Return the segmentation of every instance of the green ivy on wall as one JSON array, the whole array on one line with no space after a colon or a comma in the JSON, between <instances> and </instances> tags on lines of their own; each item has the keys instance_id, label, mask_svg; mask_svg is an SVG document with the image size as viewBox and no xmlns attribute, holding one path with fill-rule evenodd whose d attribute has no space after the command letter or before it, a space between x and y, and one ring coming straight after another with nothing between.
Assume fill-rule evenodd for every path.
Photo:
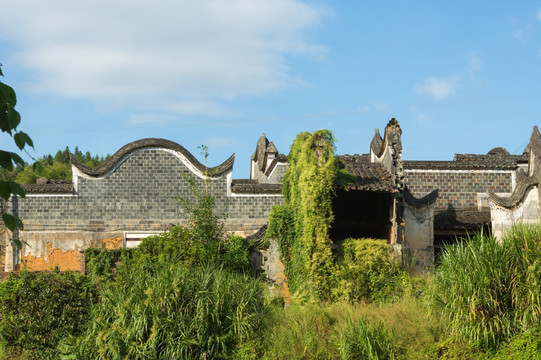
<instances>
[{"instance_id":1,"label":"green ivy on wall","mask_svg":"<svg viewBox=\"0 0 541 360\"><path fill-rule=\"evenodd\" d=\"M305 289L323 299L329 298L332 287L334 272L334 268L329 236L329 229L333 219L332 204L338 167L334 152L335 148L332 133L328 130L320 130L313 133L304 132L298 135L292 145L288 159L289 167L283 179L283 193L285 197L285 205L273 208L269 218L269 227L266 236L278 239L289 287L293 290Z\"/></svg>"}]
</instances>

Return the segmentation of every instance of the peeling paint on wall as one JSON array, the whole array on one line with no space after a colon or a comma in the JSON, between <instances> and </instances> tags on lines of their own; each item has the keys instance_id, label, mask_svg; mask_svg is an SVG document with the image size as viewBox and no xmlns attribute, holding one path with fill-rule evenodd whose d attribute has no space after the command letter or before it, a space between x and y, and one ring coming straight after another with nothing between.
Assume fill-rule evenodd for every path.
<instances>
[{"instance_id":1,"label":"peeling paint on wall","mask_svg":"<svg viewBox=\"0 0 541 360\"><path fill-rule=\"evenodd\" d=\"M123 236L117 233L107 233L76 231L46 231L42 232L23 232L23 237L21 240L24 242L21 259L22 268L32 271L45 270L50 270L57 266L62 270L74 270L81 271L84 264L83 251L89 247L105 249L117 249L123 247ZM100 238L105 235L106 237Z\"/></svg>"},{"instance_id":2,"label":"peeling paint on wall","mask_svg":"<svg viewBox=\"0 0 541 360\"><path fill-rule=\"evenodd\" d=\"M80 271L82 262L82 258L81 253L77 250L73 250L63 251L59 249L53 249L53 246L51 242L47 242L46 247L46 253L41 257L37 257L30 255L24 256L21 258L22 268L31 271L37 271L50 270L56 266L57 266L62 270L73 270Z\"/></svg>"}]
</instances>

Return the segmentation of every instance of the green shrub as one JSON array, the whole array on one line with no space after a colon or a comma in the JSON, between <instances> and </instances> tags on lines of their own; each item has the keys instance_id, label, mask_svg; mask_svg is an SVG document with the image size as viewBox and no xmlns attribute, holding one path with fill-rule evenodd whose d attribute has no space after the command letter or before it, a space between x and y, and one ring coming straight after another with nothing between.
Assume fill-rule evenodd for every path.
<instances>
[{"instance_id":1,"label":"green shrub","mask_svg":"<svg viewBox=\"0 0 541 360\"><path fill-rule=\"evenodd\" d=\"M151 262L157 264L161 263L180 264L187 266L204 266L211 264L224 267L232 270L244 272L250 270L250 258L249 245L244 238L224 233L224 222L222 217L214 212L215 198L205 190L199 189L192 178L185 178L191 188L191 197L178 197L183 209L182 214L186 219L188 227L178 225L161 234L150 236L144 239L133 254L134 260L140 263ZM208 177L205 182L208 187Z\"/></svg>"},{"instance_id":2,"label":"green shrub","mask_svg":"<svg viewBox=\"0 0 541 360\"><path fill-rule=\"evenodd\" d=\"M94 359L98 357L106 359L224 359L233 358L237 349L251 338L261 324L265 309L260 283L246 275L211 266L195 268L178 265L145 263L134 266L122 265L115 283L109 283L102 293L101 301L96 307L87 332L72 348L72 357L79 359Z\"/></svg>"},{"instance_id":3,"label":"green shrub","mask_svg":"<svg viewBox=\"0 0 541 360\"><path fill-rule=\"evenodd\" d=\"M340 335L340 347L341 358L345 360L363 359L370 360L375 360L396 359L396 354L391 339L394 338L394 334L388 331L383 323L379 322L372 324L365 320L361 319L354 323L349 320Z\"/></svg>"},{"instance_id":4,"label":"green shrub","mask_svg":"<svg viewBox=\"0 0 541 360\"><path fill-rule=\"evenodd\" d=\"M134 249L123 248L119 249L107 249L89 248L84 251L85 270L87 275L96 278L100 278L108 280L112 280L116 272L117 265L123 260L131 258Z\"/></svg>"},{"instance_id":5,"label":"green shrub","mask_svg":"<svg viewBox=\"0 0 541 360\"><path fill-rule=\"evenodd\" d=\"M368 300L383 301L397 298L403 293L408 282L409 276L400 266L392 260L391 249L385 240L365 239L356 239L348 238L341 243L337 269L339 284L335 289L335 297L350 301L356 301L362 299Z\"/></svg>"},{"instance_id":6,"label":"green shrub","mask_svg":"<svg viewBox=\"0 0 541 360\"><path fill-rule=\"evenodd\" d=\"M541 330L539 326L528 331L523 332L512 337L509 342L501 344L495 353L490 355L490 359L495 360L505 360L509 359L520 360L529 360L541 358Z\"/></svg>"},{"instance_id":7,"label":"green shrub","mask_svg":"<svg viewBox=\"0 0 541 360\"><path fill-rule=\"evenodd\" d=\"M204 266L208 264L212 264L217 266L221 265L229 269L242 272L249 271L250 267L250 258L249 245L244 238L237 236L230 236L224 235L212 242L202 242L195 236L193 230L182 226L176 226L161 234L146 237L134 252L133 255L134 260L138 262L151 262L157 264L161 263L178 264L183 264L187 266Z\"/></svg>"},{"instance_id":8,"label":"green shrub","mask_svg":"<svg viewBox=\"0 0 541 360\"><path fill-rule=\"evenodd\" d=\"M61 272L57 270L50 272L27 272L11 273L8 279L0 284L0 341L4 348L21 352L25 358L35 359L54 358L58 356L57 346L61 339L69 335L77 336L85 329L92 303L96 296L92 287L86 277L76 272Z\"/></svg>"}]
</instances>

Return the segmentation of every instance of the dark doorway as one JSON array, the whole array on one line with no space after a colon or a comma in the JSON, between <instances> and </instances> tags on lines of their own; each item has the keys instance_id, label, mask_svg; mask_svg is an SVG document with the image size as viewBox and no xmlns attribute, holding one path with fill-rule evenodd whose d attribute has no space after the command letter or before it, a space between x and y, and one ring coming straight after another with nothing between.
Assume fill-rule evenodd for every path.
<instances>
[{"instance_id":1,"label":"dark doorway","mask_svg":"<svg viewBox=\"0 0 541 360\"><path fill-rule=\"evenodd\" d=\"M355 238L370 238L385 239L389 240L389 236L392 222L391 222L393 198L393 194L385 193L351 190L338 190L335 198L333 202L334 220L331 226L330 233L331 240L335 243L339 241L350 237Z\"/></svg>"}]
</instances>

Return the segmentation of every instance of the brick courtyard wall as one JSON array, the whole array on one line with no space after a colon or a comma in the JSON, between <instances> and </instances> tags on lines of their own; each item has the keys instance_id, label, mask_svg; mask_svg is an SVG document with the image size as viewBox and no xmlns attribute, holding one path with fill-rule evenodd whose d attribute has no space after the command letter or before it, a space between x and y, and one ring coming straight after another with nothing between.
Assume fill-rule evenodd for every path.
<instances>
[{"instance_id":1,"label":"brick courtyard wall","mask_svg":"<svg viewBox=\"0 0 541 360\"><path fill-rule=\"evenodd\" d=\"M123 232L163 232L172 224L187 224L181 212L181 204L176 197L191 197L191 189L187 179L192 179L199 189L205 189L204 175L198 173L180 153L168 149L148 148L134 151L108 173L97 178L86 176L74 168L74 194L29 194L24 198L13 198L8 202L1 202L2 208L17 215L23 220L25 227L19 237L29 244L23 247L21 260L31 262L40 269L51 266L55 259L64 259L64 269L80 269L79 251L89 247L106 247L113 248L122 246ZM226 217L226 230L235 232L241 235L248 235L255 232L267 222L267 216L272 206L282 203L282 196L269 194L231 194L229 188L232 169L208 181L209 191L216 199L216 211ZM7 263L5 269L12 270Z\"/></svg>"},{"instance_id":2,"label":"brick courtyard wall","mask_svg":"<svg viewBox=\"0 0 541 360\"><path fill-rule=\"evenodd\" d=\"M490 189L498 193L511 193L513 188L514 178L514 170L436 170L414 169L405 169L405 182L413 195L417 197L421 197L436 189L439 189L439 195L435 205L435 211L447 209L450 205L456 209L476 209L489 207L486 201L486 193ZM482 201L481 205L478 200Z\"/></svg>"}]
</instances>

